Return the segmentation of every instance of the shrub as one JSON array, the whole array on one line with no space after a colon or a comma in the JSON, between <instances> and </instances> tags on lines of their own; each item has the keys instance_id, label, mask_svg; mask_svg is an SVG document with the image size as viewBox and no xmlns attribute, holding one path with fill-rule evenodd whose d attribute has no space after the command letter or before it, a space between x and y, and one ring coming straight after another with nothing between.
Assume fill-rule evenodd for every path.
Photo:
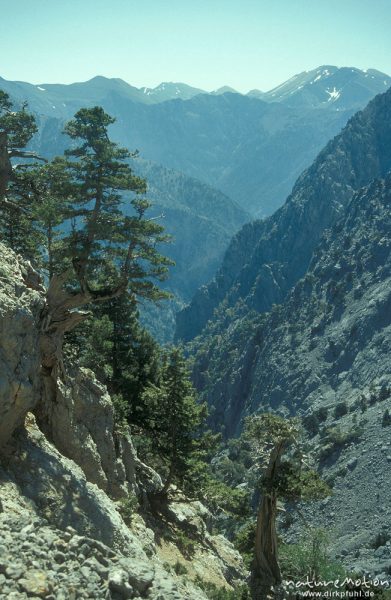
<instances>
[{"instance_id":1,"label":"shrub","mask_svg":"<svg viewBox=\"0 0 391 600\"><path fill-rule=\"evenodd\" d=\"M328 551L329 541L326 532L321 529L311 529L306 534L297 544L286 544L281 547L280 552L280 561L281 569L284 579L292 580L296 581L301 580L305 580L308 575L309 580L333 580L339 578L343 578L345 574L343 567L338 563L331 560Z\"/></svg>"},{"instance_id":2,"label":"shrub","mask_svg":"<svg viewBox=\"0 0 391 600\"><path fill-rule=\"evenodd\" d=\"M390 536L390 535L384 532L378 532L374 539L372 540L371 547L375 549L385 545L388 540L389 542Z\"/></svg>"},{"instance_id":3,"label":"shrub","mask_svg":"<svg viewBox=\"0 0 391 600\"><path fill-rule=\"evenodd\" d=\"M226 588L218 587L212 582L206 582L202 580L198 575L194 582L199 587L204 591L207 597L211 600L250 600L250 595L248 587L245 584L237 586L232 590L227 590Z\"/></svg>"},{"instance_id":4,"label":"shrub","mask_svg":"<svg viewBox=\"0 0 391 600\"><path fill-rule=\"evenodd\" d=\"M319 429L320 422L318 417L315 413L311 413L303 418L303 425L309 435L314 436L318 433Z\"/></svg>"},{"instance_id":5,"label":"shrub","mask_svg":"<svg viewBox=\"0 0 391 600\"><path fill-rule=\"evenodd\" d=\"M128 428L128 419L130 410L128 402L125 400L121 394L112 394L111 398L114 409L114 421L115 427L118 432L125 432Z\"/></svg>"},{"instance_id":6,"label":"shrub","mask_svg":"<svg viewBox=\"0 0 391 600\"><path fill-rule=\"evenodd\" d=\"M238 532L235 537L234 542L235 546L242 556L245 564L246 568L250 568L253 559L255 546L256 520L251 520L244 525Z\"/></svg>"},{"instance_id":7,"label":"shrub","mask_svg":"<svg viewBox=\"0 0 391 600\"><path fill-rule=\"evenodd\" d=\"M347 414L348 412L348 406L346 401L340 401L336 406L334 410L334 414L335 418L339 418Z\"/></svg>"},{"instance_id":8,"label":"shrub","mask_svg":"<svg viewBox=\"0 0 391 600\"><path fill-rule=\"evenodd\" d=\"M309 434L313 436L317 434L319 431L320 424L326 420L328 415L328 407L321 407L303 418L303 425Z\"/></svg>"},{"instance_id":9,"label":"shrub","mask_svg":"<svg viewBox=\"0 0 391 600\"><path fill-rule=\"evenodd\" d=\"M139 507L139 502L135 494L129 494L129 496L118 501L118 509L125 523L130 526L133 518Z\"/></svg>"},{"instance_id":10,"label":"shrub","mask_svg":"<svg viewBox=\"0 0 391 600\"><path fill-rule=\"evenodd\" d=\"M367 410L368 406L368 402L367 398L363 395L362 394L357 403L357 404L361 411L361 413L363 413Z\"/></svg>"},{"instance_id":11,"label":"shrub","mask_svg":"<svg viewBox=\"0 0 391 600\"><path fill-rule=\"evenodd\" d=\"M391 416L389 410L387 408L383 414L382 421L382 425L383 427L390 426L391 424Z\"/></svg>"},{"instance_id":12,"label":"shrub","mask_svg":"<svg viewBox=\"0 0 391 600\"><path fill-rule=\"evenodd\" d=\"M327 407L320 407L316 412L318 418L320 422L324 422L327 418L328 415L328 411Z\"/></svg>"},{"instance_id":13,"label":"shrub","mask_svg":"<svg viewBox=\"0 0 391 600\"><path fill-rule=\"evenodd\" d=\"M174 566L174 570L177 575L185 575L189 572L188 571L185 565L179 561L177 561Z\"/></svg>"},{"instance_id":14,"label":"shrub","mask_svg":"<svg viewBox=\"0 0 391 600\"><path fill-rule=\"evenodd\" d=\"M323 432L323 437L324 445L319 452L318 456L320 461L324 460L331 455L337 450L340 450L351 442L356 441L363 435L363 422L362 424L357 425L346 431L341 430L338 426L326 428Z\"/></svg>"},{"instance_id":15,"label":"shrub","mask_svg":"<svg viewBox=\"0 0 391 600\"><path fill-rule=\"evenodd\" d=\"M183 555L187 558L191 558L195 551L195 544L193 540L192 540L182 532L177 532L175 538L175 542L177 546Z\"/></svg>"}]
</instances>

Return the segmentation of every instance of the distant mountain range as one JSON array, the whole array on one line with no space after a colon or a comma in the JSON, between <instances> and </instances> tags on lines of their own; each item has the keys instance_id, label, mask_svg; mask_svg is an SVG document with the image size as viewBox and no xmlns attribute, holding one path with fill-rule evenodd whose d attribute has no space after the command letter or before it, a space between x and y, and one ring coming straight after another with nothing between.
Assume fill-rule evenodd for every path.
<instances>
[{"instance_id":1,"label":"distant mountain range","mask_svg":"<svg viewBox=\"0 0 391 600\"><path fill-rule=\"evenodd\" d=\"M373 96L386 89L391 83L389 76L374 70L365 72L358 69L326 66L297 75L266 94L253 93L242 95L229 88L222 88L211 93L179 83L163 83L155 88L135 88L121 80L96 77L87 82L68 85L43 84L38 86L25 83L0 80L0 86L19 102L27 99L32 110L38 115L40 123L40 137L35 140L36 149L42 152L57 153L64 144L61 134L64 121L72 117L76 110L82 106L101 105L118 120L112 129L115 140L130 148L138 148L143 158L184 173L217 189L237 202L247 212L255 216L267 216L274 212L285 200L298 176L312 161L328 140L337 134L356 110L363 108Z\"/></svg>"},{"instance_id":2,"label":"distant mountain range","mask_svg":"<svg viewBox=\"0 0 391 600\"><path fill-rule=\"evenodd\" d=\"M87 81L68 84L44 84L37 85L16 81L8 81L0 77L0 87L9 93L16 99L23 100L28 98L33 109L46 114L69 117L79 103L88 102L102 103L113 94L132 101L149 105L176 99L188 100L199 94L218 95L229 93L241 94L228 85L211 92L182 83L163 82L154 88L143 87L137 88L118 78L109 78L97 76ZM386 74L374 69L362 70L353 68L325 65L316 69L300 73L267 92L255 89L245 95L269 102L282 102L292 106L305 106L314 108L333 105L336 109L353 108L355 103L362 106L374 95L385 91L391 84L391 78Z\"/></svg>"}]
</instances>

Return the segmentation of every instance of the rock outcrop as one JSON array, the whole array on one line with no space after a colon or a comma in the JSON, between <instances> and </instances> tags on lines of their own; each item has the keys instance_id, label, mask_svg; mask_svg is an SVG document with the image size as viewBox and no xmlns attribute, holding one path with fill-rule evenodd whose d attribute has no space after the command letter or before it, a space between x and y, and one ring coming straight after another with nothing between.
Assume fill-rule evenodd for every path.
<instances>
[{"instance_id":1,"label":"rock outcrop","mask_svg":"<svg viewBox=\"0 0 391 600\"><path fill-rule=\"evenodd\" d=\"M28 263L19 260L12 251L0 243L0 447L4 445L17 427L23 423L26 413L34 407L39 398L40 391L38 343L39 339L38 324L40 312L43 306L43 299L39 291L39 281Z\"/></svg>"}]
</instances>

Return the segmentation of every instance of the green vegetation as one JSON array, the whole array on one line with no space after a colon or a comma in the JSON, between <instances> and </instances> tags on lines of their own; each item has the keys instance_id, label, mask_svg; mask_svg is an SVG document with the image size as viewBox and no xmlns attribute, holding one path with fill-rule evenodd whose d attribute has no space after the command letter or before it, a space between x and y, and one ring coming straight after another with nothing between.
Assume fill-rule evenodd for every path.
<instances>
[{"instance_id":1,"label":"green vegetation","mask_svg":"<svg viewBox=\"0 0 391 600\"><path fill-rule=\"evenodd\" d=\"M319 460L323 461L334 454L334 452L339 451L351 443L359 440L364 432L363 424L362 422L357 425L355 425L349 429L343 430L338 426L329 427L324 429L321 433L321 439L322 445L318 455Z\"/></svg>"},{"instance_id":2,"label":"green vegetation","mask_svg":"<svg viewBox=\"0 0 391 600\"><path fill-rule=\"evenodd\" d=\"M174 566L173 568L175 573L178 575L187 575L188 571L185 565L179 561L177 561Z\"/></svg>"},{"instance_id":3,"label":"green vegetation","mask_svg":"<svg viewBox=\"0 0 391 600\"><path fill-rule=\"evenodd\" d=\"M190 538L182 531L176 531L174 538L175 544L179 549L182 553L185 558L191 559L194 554L195 550L195 541Z\"/></svg>"},{"instance_id":4,"label":"green vegetation","mask_svg":"<svg viewBox=\"0 0 391 600\"><path fill-rule=\"evenodd\" d=\"M135 494L129 494L128 496L119 500L118 504L118 508L121 515L126 524L129 526L131 525L134 515L137 511L139 507L139 502Z\"/></svg>"},{"instance_id":5,"label":"green vegetation","mask_svg":"<svg viewBox=\"0 0 391 600\"><path fill-rule=\"evenodd\" d=\"M382 421L382 426L385 427L390 426L391 424L391 417L389 409L386 409L383 414Z\"/></svg>"},{"instance_id":6,"label":"green vegetation","mask_svg":"<svg viewBox=\"0 0 391 600\"><path fill-rule=\"evenodd\" d=\"M319 499L324 498L330 494L330 490L326 483L321 480L317 472L308 466L308 460L300 439L301 432L298 419L286 419L273 414L265 414L247 418L244 436L253 443L254 455L259 465L261 477L261 498L259 506L256 526L254 550L254 559L252 565L252 579L255 589L260 581L263 586L271 586L282 582L281 571L278 559L278 541L276 527L277 505L278 500L286 500L294 502Z\"/></svg>"},{"instance_id":7,"label":"green vegetation","mask_svg":"<svg viewBox=\"0 0 391 600\"><path fill-rule=\"evenodd\" d=\"M315 436L319 432L320 424L326 420L328 415L328 410L326 407L322 407L317 410L312 412L304 417L302 418L303 425L305 429L311 437Z\"/></svg>"},{"instance_id":8,"label":"green vegetation","mask_svg":"<svg viewBox=\"0 0 391 600\"><path fill-rule=\"evenodd\" d=\"M234 542L235 546L242 556L244 560L246 567L250 569L254 557L255 547L256 521L255 519L250 519L240 528L235 537Z\"/></svg>"},{"instance_id":9,"label":"green vegetation","mask_svg":"<svg viewBox=\"0 0 391 600\"><path fill-rule=\"evenodd\" d=\"M236 586L235 589L231 590L217 586L211 582L207 582L203 581L199 576L195 580L196 585L202 589L210 600L250 600L251 596L248 587L245 585Z\"/></svg>"},{"instance_id":10,"label":"green vegetation","mask_svg":"<svg viewBox=\"0 0 391 600\"><path fill-rule=\"evenodd\" d=\"M391 535L383 531L382 532L378 532L373 540L372 539L371 546L372 548L376 549L380 547L385 545L390 539Z\"/></svg>"},{"instance_id":11,"label":"green vegetation","mask_svg":"<svg viewBox=\"0 0 391 600\"><path fill-rule=\"evenodd\" d=\"M27 109L27 105L23 104L19 110L15 107L6 93L0 90L0 238L15 251L36 260L40 255L39 246L42 240L37 229L37 218L35 207L31 206L32 190L29 172L33 164L31 161L40 158L24 149L38 129L33 116Z\"/></svg>"},{"instance_id":12,"label":"green vegetation","mask_svg":"<svg viewBox=\"0 0 391 600\"><path fill-rule=\"evenodd\" d=\"M340 401L336 406L334 410L334 416L335 418L339 418L345 415L349 412L348 405L346 401Z\"/></svg>"},{"instance_id":13,"label":"green vegetation","mask_svg":"<svg viewBox=\"0 0 391 600\"><path fill-rule=\"evenodd\" d=\"M320 529L308 529L297 544L282 544L280 550L280 557L281 569L285 579L295 581L305 581L308 575L308 580L327 581L339 579L343 579L346 574L342 566L338 563L330 559L329 552L329 538L325 531Z\"/></svg>"}]
</instances>

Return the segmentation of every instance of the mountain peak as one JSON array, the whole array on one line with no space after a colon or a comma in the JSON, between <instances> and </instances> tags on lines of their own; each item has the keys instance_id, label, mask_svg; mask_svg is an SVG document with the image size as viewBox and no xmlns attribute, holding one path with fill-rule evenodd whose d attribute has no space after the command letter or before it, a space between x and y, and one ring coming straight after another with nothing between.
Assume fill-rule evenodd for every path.
<instances>
[{"instance_id":1,"label":"mountain peak","mask_svg":"<svg viewBox=\"0 0 391 600\"><path fill-rule=\"evenodd\" d=\"M165 100L169 100L177 98L181 98L183 100L187 100L198 94L206 93L204 90L190 86L190 85L179 82L161 82L159 85L153 88L145 87L140 88L140 91L151 100L155 102L160 102Z\"/></svg>"},{"instance_id":2,"label":"mountain peak","mask_svg":"<svg viewBox=\"0 0 391 600\"><path fill-rule=\"evenodd\" d=\"M263 100L271 102L283 102L292 106L305 106L315 108L321 108L333 104L335 110L343 110L347 108L358 108L370 100L373 95L386 91L391 84L391 78L386 74L374 69L362 70L355 67L338 67L334 65L323 65L309 71L304 71L295 75L283 83L262 95Z\"/></svg>"},{"instance_id":3,"label":"mountain peak","mask_svg":"<svg viewBox=\"0 0 391 600\"><path fill-rule=\"evenodd\" d=\"M238 94L239 92L233 88L229 86L223 86L211 92L213 94L218 95L228 93L234 93Z\"/></svg>"}]
</instances>

